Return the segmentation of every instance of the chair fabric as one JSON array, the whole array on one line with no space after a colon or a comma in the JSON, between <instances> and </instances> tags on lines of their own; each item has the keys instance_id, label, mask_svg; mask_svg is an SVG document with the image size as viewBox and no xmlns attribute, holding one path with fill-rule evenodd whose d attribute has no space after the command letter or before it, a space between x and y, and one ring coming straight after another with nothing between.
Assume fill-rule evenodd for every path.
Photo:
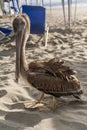
<instances>
[{"instance_id":1,"label":"chair fabric","mask_svg":"<svg viewBox=\"0 0 87 130\"><path fill-rule=\"evenodd\" d=\"M14 36L13 29L14 28L8 27L0 27L0 42L1 44L4 40L4 42L7 42L12 39L10 38Z\"/></svg>"},{"instance_id":2,"label":"chair fabric","mask_svg":"<svg viewBox=\"0 0 87 130\"><path fill-rule=\"evenodd\" d=\"M12 28L8 28L0 27L0 31L4 34L6 35L4 36L8 36L13 30Z\"/></svg>"},{"instance_id":3,"label":"chair fabric","mask_svg":"<svg viewBox=\"0 0 87 130\"><path fill-rule=\"evenodd\" d=\"M29 16L31 24L30 33L33 34L43 34L45 30L45 8L41 6L37 6L27 5L23 5L22 8L22 13L25 13Z\"/></svg>"}]
</instances>

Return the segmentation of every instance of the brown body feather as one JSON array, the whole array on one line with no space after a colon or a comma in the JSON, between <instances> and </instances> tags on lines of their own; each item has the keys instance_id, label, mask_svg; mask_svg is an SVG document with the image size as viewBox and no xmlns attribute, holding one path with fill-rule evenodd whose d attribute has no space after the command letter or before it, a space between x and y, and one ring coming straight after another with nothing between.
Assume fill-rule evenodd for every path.
<instances>
[{"instance_id":1,"label":"brown body feather","mask_svg":"<svg viewBox=\"0 0 87 130\"><path fill-rule=\"evenodd\" d=\"M39 90L44 92L45 93L50 94L57 97L70 95L77 94L81 94L82 92L80 85L80 83L78 79L74 76L74 74L73 70L68 67L62 64L65 62L58 60L60 59L56 59L56 62L55 59L52 59L47 62L39 62L41 61L31 62L29 65L29 71L28 75L31 75L27 79L32 85L33 86Z\"/></svg>"}]
</instances>

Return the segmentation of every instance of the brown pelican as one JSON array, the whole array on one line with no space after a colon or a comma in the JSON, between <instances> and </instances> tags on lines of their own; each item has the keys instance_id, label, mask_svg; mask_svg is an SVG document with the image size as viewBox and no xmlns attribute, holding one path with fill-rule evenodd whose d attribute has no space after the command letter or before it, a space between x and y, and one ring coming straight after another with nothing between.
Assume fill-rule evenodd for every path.
<instances>
[{"instance_id":1,"label":"brown pelican","mask_svg":"<svg viewBox=\"0 0 87 130\"><path fill-rule=\"evenodd\" d=\"M19 77L22 76L24 80L25 80L33 86L33 87L42 92L41 96L39 100L40 103L44 96L44 93L49 94L53 96L53 108L57 107L56 106L56 97L58 97L72 95L77 98L80 98L80 96L83 92L80 86L80 84L79 80L75 77L74 72L74 71L67 66L65 66L63 61L55 58L45 62L46 61L35 61L28 64L25 57L25 48L27 40L29 36L30 30L30 22L29 17L25 14L19 14L13 21L13 25L14 31L16 35L16 79L18 82Z\"/></svg>"}]
</instances>

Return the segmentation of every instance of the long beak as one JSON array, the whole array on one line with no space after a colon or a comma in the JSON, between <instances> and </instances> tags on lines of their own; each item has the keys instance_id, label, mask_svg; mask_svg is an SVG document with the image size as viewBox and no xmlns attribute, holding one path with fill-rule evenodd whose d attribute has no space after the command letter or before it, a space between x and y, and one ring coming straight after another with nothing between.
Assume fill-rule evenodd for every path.
<instances>
[{"instance_id":1,"label":"long beak","mask_svg":"<svg viewBox=\"0 0 87 130\"><path fill-rule=\"evenodd\" d=\"M19 29L17 32L16 37L16 72L15 75L17 84L18 83L20 76L21 62L20 63L21 59L21 49L23 37L23 31L24 33L23 29Z\"/></svg>"}]
</instances>

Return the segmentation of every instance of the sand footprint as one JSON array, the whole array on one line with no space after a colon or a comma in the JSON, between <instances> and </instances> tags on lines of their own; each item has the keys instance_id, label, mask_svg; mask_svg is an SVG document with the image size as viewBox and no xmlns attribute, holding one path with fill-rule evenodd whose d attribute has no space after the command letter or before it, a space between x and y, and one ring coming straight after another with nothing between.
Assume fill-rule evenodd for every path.
<instances>
[{"instance_id":1,"label":"sand footprint","mask_svg":"<svg viewBox=\"0 0 87 130\"><path fill-rule=\"evenodd\" d=\"M7 93L7 91L5 90L0 90L0 98L6 95Z\"/></svg>"}]
</instances>

